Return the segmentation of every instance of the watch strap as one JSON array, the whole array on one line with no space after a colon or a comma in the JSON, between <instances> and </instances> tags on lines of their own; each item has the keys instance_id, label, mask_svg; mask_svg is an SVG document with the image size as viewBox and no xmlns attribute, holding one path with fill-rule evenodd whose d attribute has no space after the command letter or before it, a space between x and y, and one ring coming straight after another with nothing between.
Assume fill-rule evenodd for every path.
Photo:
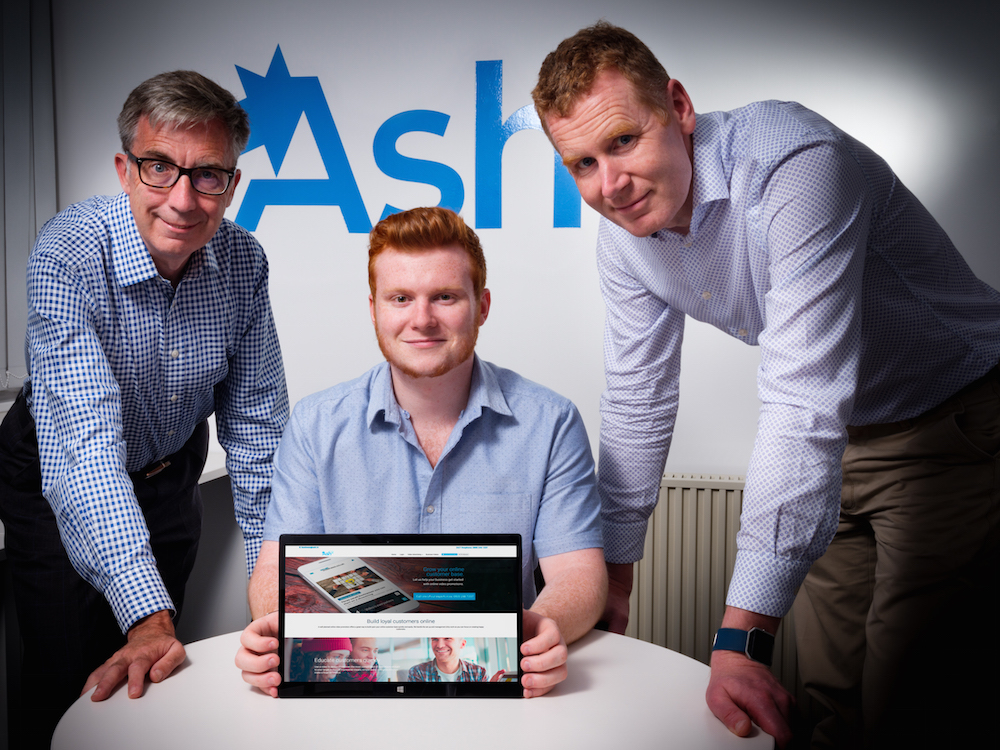
<instances>
[{"instance_id":1,"label":"watch strap","mask_svg":"<svg viewBox=\"0 0 1000 750\"><path fill-rule=\"evenodd\" d=\"M760 628L753 628L748 631L731 628L721 628L717 631L713 645L712 650L729 650L743 653L749 658L769 666L772 662L774 643L774 636Z\"/></svg>"}]
</instances>

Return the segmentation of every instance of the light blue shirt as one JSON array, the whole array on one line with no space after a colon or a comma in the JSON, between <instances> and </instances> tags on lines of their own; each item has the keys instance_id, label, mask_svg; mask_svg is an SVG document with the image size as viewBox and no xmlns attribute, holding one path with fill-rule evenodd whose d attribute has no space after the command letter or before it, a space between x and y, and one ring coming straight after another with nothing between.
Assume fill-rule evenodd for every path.
<instances>
[{"instance_id":1,"label":"light blue shirt","mask_svg":"<svg viewBox=\"0 0 1000 750\"><path fill-rule=\"evenodd\" d=\"M176 289L158 274L132 217L127 194L114 198L97 197L69 207L44 225L28 262L28 401L36 424L44 495L53 508L69 558L81 575L106 596L123 631L151 612L174 609L148 544L148 531L128 474L181 449L197 425L215 411L220 444L226 449L237 518L245 537L248 571L257 557L270 488L273 455L289 411L282 360L268 296L266 259L259 244L247 231L226 220L207 245L193 254Z\"/></svg>"},{"instance_id":2,"label":"light blue shirt","mask_svg":"<svg viewBox=\"0 0 1000 750\"><path fill-rule=\"evenodd\" d=\"M549 390L476 357L468 403L434 468L420 447L406 411L395 402L389 365L384 362L360 377L305 398L296 405L276 457L272 497L263 537L271 541L286 533L516 533L522 534L524 606L529 608L535 597L533 572L537 559L587 548L601 548L599 509L592 456L583 422L573 403Z\"/></svg>"},{"instance_id":3,"label":"light blue shirt","mask_svg":"<svg viewBox=\"0 0 1000 750\"><path fill-rule=\"evenodd\" d=\"M842 454L847 441L845 426L892 422L921 414L990 370L1000 358L1000 294L976 278L937 223L878 156L816 114L794 103L760 102L735 111L698 115L694 137L693 218L687 236L664 230L641 240L603 219L598 232L598 267L607 311L605 335L606 390L603 395L599 476L606 557L614 563L640 559L648 516L655 504L676 415L684 316L689 315L762 350L757 387L761 405L756 440L747 475L736 562L727 604L771 616L784 616L812 562L824 552L838 525Z\"/></svg>"}]
</instances>

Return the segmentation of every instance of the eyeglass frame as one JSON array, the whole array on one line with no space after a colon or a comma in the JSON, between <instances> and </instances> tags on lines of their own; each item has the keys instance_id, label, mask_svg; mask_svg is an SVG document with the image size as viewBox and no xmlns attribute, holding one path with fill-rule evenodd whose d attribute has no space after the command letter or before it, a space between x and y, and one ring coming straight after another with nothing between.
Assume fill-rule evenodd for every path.
<instances>
[{"instance_id":1,"label":"eyeglass frame","mask_svg":"<svg viewBox=\"0 0 1000 750\"><path fill-rule=\"evenodd\" d=\"M168 160L155 157L137 157L125 148L125 155L137 164L137 174L141 183L155 189L169 189L175 186L183 176L187 176L191 184L192 189L200 194L215 197L225 194L232 184L237 169L230 170L223 168L200 165L192 168L184 168ZM144 180L142 174L142 163L147 161L152 162L158 162L175 167L178 171L176 179L170 185L152 185ZM193 172L200 169L209 169L224 172L228 177L227 184L220 193L207 193L195 187L193 179Z\"/></svg>"}]
</instances>

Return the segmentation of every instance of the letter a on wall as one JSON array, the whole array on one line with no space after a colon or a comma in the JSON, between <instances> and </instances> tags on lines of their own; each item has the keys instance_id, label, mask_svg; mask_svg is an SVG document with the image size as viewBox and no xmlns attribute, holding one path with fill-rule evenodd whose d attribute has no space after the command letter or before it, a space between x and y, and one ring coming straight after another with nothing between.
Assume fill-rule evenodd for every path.
<instances>
[{"instance_id":1,"label":"letter a on wall","mask_svg":"<svg viewBox=\"0 0 1000 750\"><path fill-rule=\"evenodd\" d=\"M252 179L236 216L236 222L252 231L257 228L265 207L269 205L324 206L340 206L349 233L367 233L372 227L331 112L317 77L291 77L279 46L274 54L266 76L261 76L238 66L237 70L247 95L240 103L250 116L251 136L244 153L261 146L265 147L275 175L279 172L300 118L305 114L329 179Z\"/></svg>"}]
</instances>

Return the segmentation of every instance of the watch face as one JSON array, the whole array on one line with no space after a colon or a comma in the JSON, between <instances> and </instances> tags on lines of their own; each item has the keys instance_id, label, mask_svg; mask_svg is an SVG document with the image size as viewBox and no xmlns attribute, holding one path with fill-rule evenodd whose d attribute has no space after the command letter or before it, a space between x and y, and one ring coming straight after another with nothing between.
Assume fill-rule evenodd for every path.
<instances>
[{"instance_id":1,"label":"watch face","mask_svg":"<svg viewBox=\"0 0 1000 750\"><path fill-rule=\"evenodd\" d=\"M769 666L772 664L774 647L774 637L765 631L756 628L749 631L747 642L747 652L750 657L756 661L763 663Z\"/></svg>"}]
</instances>

